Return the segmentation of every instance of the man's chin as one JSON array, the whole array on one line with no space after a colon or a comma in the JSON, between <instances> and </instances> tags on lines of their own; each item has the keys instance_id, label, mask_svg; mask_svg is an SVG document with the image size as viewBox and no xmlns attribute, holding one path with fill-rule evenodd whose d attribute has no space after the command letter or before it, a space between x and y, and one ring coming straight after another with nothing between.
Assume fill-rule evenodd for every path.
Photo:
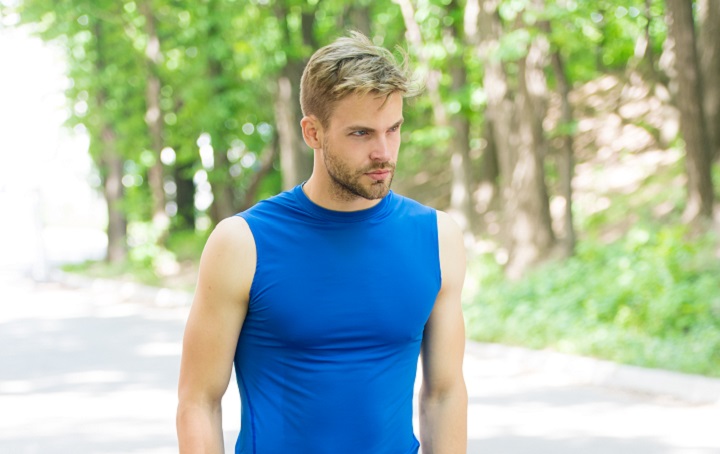
<instances>
[{"instance_id":1,"label":"man's chin","mask_svg":"<svg viewBox=\"0 0 720 454\"><path fill-rule=\"evenodd\" d=\"M384 198L389 193L391 181L376 181L368 184L361 182L359 179L349 184L334 178L336 184L337 194L342 196L347 200L351 200L355 198L360 198L372 201Z\"/></svg>"},{"instance_id":2,"label":"man's chin","mask_svg":"<svg viewBox=\"0 0 720 454\"><path fill-rule=\"evenodd\" d=\"M367 190L363 196L365 198L368 200L376 200L384 198L388 194L390 189L389 185L387 185L383 182L377 182L372 184L370 188Z\"/></svg>"}]
</instances>

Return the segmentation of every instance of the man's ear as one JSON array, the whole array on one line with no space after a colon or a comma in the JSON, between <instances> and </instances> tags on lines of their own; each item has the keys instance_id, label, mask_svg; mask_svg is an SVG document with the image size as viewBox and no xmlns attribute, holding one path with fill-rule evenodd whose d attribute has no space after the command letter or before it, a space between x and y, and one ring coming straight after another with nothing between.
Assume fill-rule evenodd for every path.
<instances>
[{"instance_id":1,"label":"man's ear","mask_svg":"<svg viewBox=\"0 0 720 454\"><path fill-rule=\"evenodd\" d=\"M303 117L300 123L304 140L307 145L314 150L321 149L323 130L322 126L319 121L319 120L313 115Z\"/></svg>"}]
</instances>

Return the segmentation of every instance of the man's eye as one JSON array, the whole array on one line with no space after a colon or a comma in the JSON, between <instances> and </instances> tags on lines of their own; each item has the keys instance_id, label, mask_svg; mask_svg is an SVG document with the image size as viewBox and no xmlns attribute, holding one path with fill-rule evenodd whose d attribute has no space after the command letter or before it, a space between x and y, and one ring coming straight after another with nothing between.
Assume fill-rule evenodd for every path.
<instances>
[{"instance_id":1,"label":"man's eye","mask_svg":"<svg viewBox=\"0 0 720 454\"><path fill-rule=\"evenodd\" d=\"M351 133L351 135L353 135L359 137L364 136L368 134L367 131L363 130L359 130Z\"/></svg>"}]
</instances>

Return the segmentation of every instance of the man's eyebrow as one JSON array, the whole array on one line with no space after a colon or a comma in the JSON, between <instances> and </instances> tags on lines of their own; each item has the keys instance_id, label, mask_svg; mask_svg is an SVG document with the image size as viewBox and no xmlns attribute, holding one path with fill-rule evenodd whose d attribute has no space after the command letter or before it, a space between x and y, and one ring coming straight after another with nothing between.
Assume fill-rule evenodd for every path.
<instances>
[{"instance_id":1,"label":"man's eyebrow","mask_svg":"<svg viewBox=\"0 0 720 454\"><path fill-rule=\"evenodd\" d=\"M360 125L353 125L345 128L348 131L355 131L362 130L370 132L374 132L377 131L373 128ZM404 121L402 118L399 120L389 128L387 129L392 129L400 126Z\"/></svg>"}]
</instances>

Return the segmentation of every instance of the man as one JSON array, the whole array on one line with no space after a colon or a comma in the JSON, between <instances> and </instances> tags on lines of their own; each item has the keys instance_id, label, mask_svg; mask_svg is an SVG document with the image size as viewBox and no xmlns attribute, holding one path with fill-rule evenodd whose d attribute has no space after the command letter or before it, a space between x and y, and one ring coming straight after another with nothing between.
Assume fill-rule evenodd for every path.
<instances>
[{"instance_id":1,"label":"man","mask_svg":"<svg viewBox=\"0 0 720 454\"><path fill-rule=\"evenodd\" d=\"M236 446L236 454L401 454L418 453L419 445L412 428L412 398L418 355L422 355L423 384L420 397L420 436L423 454L458 454L466 452L467 395L462 372L464 329L460 298L466 267L461 231L448 216L389 191L400 147L403 97L412 93L407 73L387 50L375 46L363 35L355 33L315 52L305 70L301 81L302 131L306 143L314 150L314 169L307 182L220 223L209 238L201 259L197 288L185 333L179 386L178 433L181 453L214 453L223 451L220 400L228 385L234 361L242 405L241 429Z\"/></svg>"}]
</instances>

